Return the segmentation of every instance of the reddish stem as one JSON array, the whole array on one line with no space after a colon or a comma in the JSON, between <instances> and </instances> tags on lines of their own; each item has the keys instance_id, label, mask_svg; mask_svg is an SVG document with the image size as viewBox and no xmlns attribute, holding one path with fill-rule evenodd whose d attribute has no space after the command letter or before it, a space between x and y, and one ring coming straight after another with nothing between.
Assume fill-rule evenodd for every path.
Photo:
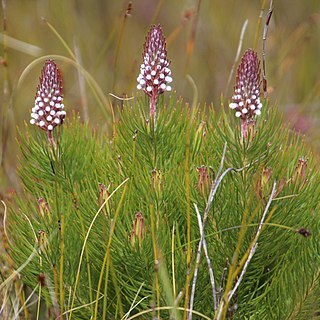
<instances>
[{"instance_id":1,"label":"reddish stem","mask_svg":"<svg viewBox=\"0 0 320 320\"><path fill-rule=\"evenodd\" d=\"M157 94L153 92L150 98L150 119L153 118L154 118L156 112L156 108Z\"/></svg>"},{"instance_id":2,"label":"reddish stem","mask_svg":"<svg viewBox=\"0 0 320 320\"><path fill-rule=\"evenodd\" d=\"M50 143L54 148L55 149L57 149L57 146L53 137L52 131L47 130L49 131L47 131L47 136Z\"/></svg>"},{"instance_id":3,"label":"reddish stem","mask_svg":"<svg viewBox=\"0 0 320 320\"><path fill-rule=\"evenodd\" d=\"M248 124L247 119L245 119L241 118L241 133L243 138L246 139L248 138Z\"/></svg>"},{"instance_id":4,"label":"reddish stem","mask_svg":"<svg viewBox=\"0 0 320 320\"><path fill-rule=\"evenodd\" d=\"M254 139L254 133L256 121L254 120L255 119L241 118L241 134L244 139L248 139L249 135L251 136L250 141L253 137Z\"/></svg>"}]
</instances>

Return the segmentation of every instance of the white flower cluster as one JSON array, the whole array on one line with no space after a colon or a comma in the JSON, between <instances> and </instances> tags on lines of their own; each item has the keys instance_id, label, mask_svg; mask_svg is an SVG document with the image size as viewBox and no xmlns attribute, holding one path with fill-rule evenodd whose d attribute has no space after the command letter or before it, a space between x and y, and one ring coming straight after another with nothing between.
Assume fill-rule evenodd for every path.
<instances>
[{"instance_id":1,"label":"white flower cluster","mask_svg":"<svg viewBox=\"0 0 320 320\"><path fill-rule=\"evenodd\" d=\"M138 82L137 89L142 90L149 96L157 96L162 93L166 91L171 91L171 87L169 84L172 82L171 71L169 67L170 63L167 59L166 55L166 46L164 37L160 26L153 26L150 31L146 39L145 47L143 55L143 62L140 68L140 73L137 79Z\"/></svg>"},{"instance_id":2,"label":"white flower cluster","mask_svg":"<svg viewBox=\"0 0 320 320\"><path fill-rule=\"evenodd\" d=\"M250 49L244 53L242 58L241 63L238 68L237 73L236 84L234 88L234 94L232 97L232 101L228 106L236 111L235 116L244 119L252 119L256 115L260 115L261 113L262 104L260 101L260 87L261 83L260 70L260 63L257 56L256 52Z\"/></svg>"},{"instance_id":3,"label":"white flower cluster","mask_svg":"<svg viewBox=\"0 0 320 320\"><path fill-rule=\"evenodd\" d=\"M42 75L40 79L40 84L38 87L35 100L35 104L32 110L30 123L38 126L42 129L46 131L52 131L54 128L62 123L65 117L66 113L64 110L62 90L62 82L61 75L56 65L52 60L48 60L45 65L42 71Z\"/></svg>"},{"instance_id":4,"label":"white flower cluster","mask_svg":"<svg viewBox=\"0 0 320 320\"><path fill-rule=\"evenodd\" d=\"M255 86L253 86L253 92L249 97L247 92L244 90L239 89L235 89L235 93L232 97L233 102L229 104L230 109L235 109L237 110L235 114L236 117L240 117L241 115L245 115L249 113L251 111L256 115L260 115L261 113L262 104L258 95L260 94L260 90L259 89L255 89Z\"/></svg>"}]
</instances>

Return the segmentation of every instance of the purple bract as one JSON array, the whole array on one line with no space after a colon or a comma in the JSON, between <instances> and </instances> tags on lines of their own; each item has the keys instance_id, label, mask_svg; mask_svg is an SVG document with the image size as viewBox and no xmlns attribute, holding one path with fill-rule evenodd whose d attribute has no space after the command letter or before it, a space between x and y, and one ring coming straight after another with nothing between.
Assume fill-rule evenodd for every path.
<instances>
[{"instance_id":1,"label":"purple bract","mask_svg":"<svg viewBox=\"0 0 320 320\"><path fill-rule=\"evenodd\" d=\"M53 60L47 60L42 70L40 79L40 83L38 86L36 95L35 100L35 104L32 110L30 123L38 126L47 132L49 139L52 137L52 132L55 127L62 124L66 114L64 110L62 88L62 78L61 73L57 66Z\"/></svg>"}]
</instances>

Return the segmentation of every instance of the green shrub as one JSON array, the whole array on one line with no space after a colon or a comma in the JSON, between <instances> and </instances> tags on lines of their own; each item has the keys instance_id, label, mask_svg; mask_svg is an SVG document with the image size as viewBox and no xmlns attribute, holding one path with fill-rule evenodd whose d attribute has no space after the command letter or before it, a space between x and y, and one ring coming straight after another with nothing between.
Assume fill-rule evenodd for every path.
<instances>
[{"instance_id":1,"label":"green shrub","mask_svg":"<svg viewBox=\"0 0 320 320\"><path fill-rule=\"evenodd\" d=\"M226 317L236 319L298 319L300 312L312 317L315 304L305 303L315 298L319 274L319 173L315 159L305 146L301 138L282 125L280 116L275 107L266 107L248 139L242 139L240 126L229 112L217 115L212 107L191 108L172 97L166 106L161 100L158 107L156 129L152 121L147 121L149 107L146 100L140 99L120 110L120 120L114 123L113 138L100 134L74 116L58 129L56 138L57 148L48 143L44 133L26 127L20 134L21 159L20 174L25 191L16 197L10 211L10 226L11 254L17 268L30 257L29 262L20 272L25 283L33 289L40 283L41 295L53 315L72 313L73 318L120 319L137 303L129 315L151 309L139 318L150 319L150 314L166 319L183 319L183 312L172 309L159 311L156 307L188 307L200 233L194 203L203 215L213 181L228 167L243 169L228 172L219 185L212 204L205 227L206 243L214 274L218 303L224 303L228 293L238 280L251 248L275 181L276 188L256 249L236 293L224 310ZM216 317L207 263L203 254L200 263L193 309L210 318Z\"/></svg>"}]
</instances>

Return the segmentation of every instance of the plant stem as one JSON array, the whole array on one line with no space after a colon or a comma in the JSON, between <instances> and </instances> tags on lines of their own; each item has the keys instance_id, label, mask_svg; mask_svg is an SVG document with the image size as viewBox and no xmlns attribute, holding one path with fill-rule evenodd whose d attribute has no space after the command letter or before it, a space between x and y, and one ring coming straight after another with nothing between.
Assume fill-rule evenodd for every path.
<instances>
[{"instance_id":1,"label":"plant stem","mask_svg":"<svg viewBox=\"0 0 320 320\"><path fill-rule=\"evenodd\" d=\"M155 122L156 112L156 107L157 95L154 93L153 92L150 98L150 119L154 119Z\"/></svg>"},{"instance_id":2,"label":"plant stem","mask_svg":"<svg viewBox=\"0 0 320 320\"><path fill-rule=\"evenodd\" d=\"M60 309L61 315L64 311L64 283L63 279L64 265L64 215L62 212L60 219L61 226L60 235L60 245L59 243L60 251L60 258L59 277L59 290L60 296L59 294L60 300Z\"/></svg>"},{"instance_id":3,"label":"plant stem","mask_svg":"<svg viewBox=\"0 0 320 320\"><path fill-rule=\"evenodd\" d=\"M47 136L50 144L53 146L54 150L55 150L57 149L57 145L55 141L53 136L53 132L51 131L47 131Z\"/></svg>"},{"instance_id":4,"label":"plant stem","mask_svg":"<svg viewBox=\"0 0 320 320\"><path fill-rule=\"evenodd\" d=\"M217 293L215 285L214 273L213 270L209 256L207 248L207 244L204 236L204 232L202 222L201 216L197 205L195 203L194 205L197 215L200 232L200 235L203 242L204 251L208 266L209 270L209 274L212 287L212 291L214 306L214 310L218 309L217 308Z\"/></svg>"},{"instance_id":5,"label":"plant stem","mask_svg":"<svg viewBox=\"0 0 320 320\"><path fill-rule=\"evenodd\" d=\"M232 298L240 284L242 280L248 266L255 252L265 219L268 211L276 193L276 182L274 182L272 190L267 204L265 208L259 223L257 231L255 236L249 247L249 252L246 253L247 257L243 264L240 263L240 265L236 271L231 274L229 272L229 277L227 286L233 283L234 279L239 278L233 288L230 290L226 290L222 299L221 300L217 314L214 319L217 320L221 320L225 319L227 311L228 306ZM242 264L242 270L239 276L237 271L240 270ZM237 261L233 261L233 265L234 263Z\"/></svg>"}]
</instances>

